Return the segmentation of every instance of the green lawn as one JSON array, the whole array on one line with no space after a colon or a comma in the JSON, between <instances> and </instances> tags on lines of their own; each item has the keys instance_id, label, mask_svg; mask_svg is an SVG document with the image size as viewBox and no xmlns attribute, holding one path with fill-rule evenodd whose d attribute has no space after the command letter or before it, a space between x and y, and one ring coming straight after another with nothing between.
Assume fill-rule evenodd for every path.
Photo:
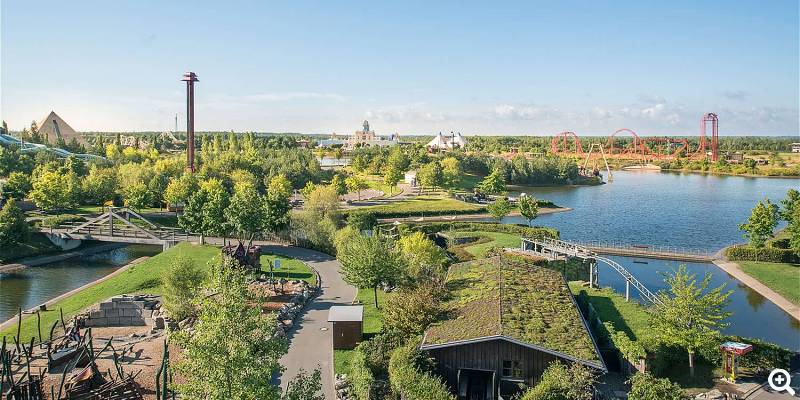
<instances>
[{"instance_id":1,"label":"green lawn","mask_svg":"<svg viewBox=\"0 0 800 400\"><path fill-rule=\"evenodd\" d=\"M494 247L510 247L519 248L521 241L519 235L496 232L474 231L466 231L464 232L454 232L453 236L457 237L476 236L489 239L489 242L485 239L481 240L477 243L472 245L468 244L462 248L476 258L483 258L490 249Z\"/></svg>"},{"instance_id":2,"label":"green lawn","mask_svg":"<svg viewBox=\"0 0 800 400\"><path fill-rule=\"evenodd\" d=\"M274 276L279 279L281 278L285 278L289 280L294 280L298 279L306 281L313 286L317 284L317 276L306 264L298 260L276 255L266 254L261 256L262 271L268 274L269 272L269 263L277 259L279 259L281 263L280 268L274 271Z\"/></svg>"},{"instance_id":3,"label":"green lawn","mask_svg":"<svg viewBox=\"0 0 800 400\"><path fill-rule=\"evenodd\" d=\"M635 301L626 302L624 296L615 292L611 288L595 289L591 289L587 287L583 287L580 282L569 282L570 289L576 297L582 290L587 293L589 302L592 304L600 319L604 322L611 322L617 331L626 332L631 339L636 340L642 337L648 331L648 314L645 308Z\"/></svg>"},{"instance_id":4,"label":"green lawn","mask_svg":"<svg viewBox=\"0 0 800 400\"><path fill-rule=\"evenodd\" d=\"M354 354L354 350L334 350L334 372L337 374L349 374L349 366L350 360Z\"/></svg>"},{"instance_id":5,"label":"green lawn","mask_svg":"<svg viewBox=\"0 0 800 400\"><path fill-rule=\"evenodd\" d=\"M376 308L375 305L372 289L359 289L356 299L358 301L364 306L363 326L363 333L366 335L378 334L382 328L382 313L380 308ZM379 289L377 292L378 296L378 301L379 307L383 307L386 306L386 300L391 294L385 292Z\"/></svg>"},{"instance_id":6,"label":"green lawn","mask_svg":"<svg viewBox=\"0 0 800 400\"><path fill-rule=\"evenodd\" d=\"M461 212L468 211L483 212L484 208L480 206L460 201L452 198L426 195L416 197L411 199L394 202L390 204L359 208L359 210L379 213L384 213L429 212L440 213L444 211L454 211Z\"/></svg>"},{"instance_id":7,"label":"green lawn","mask_svg":"<svg viewBox=\"0 0 800 400\"><path fill-rule=\"evenodd\" d=\"M182 243L134 266L114 277L77 293L56 303L49 307L51 311L41 313L43 335L48 335L50 326L59 318L59 309L63 309L65 320L92 305L116 295L131 293L137 293L160 294L162 289L160 279L175 258L180 255L188 257L195 261L199 267L207 268L209 261L219 256L220 251L218 247L193 245L186 243ZM37 335L36 316L23 316L21 339L28 340ZM16 334L16 325L0 332L0 336L7 336L9 340Z\"/></svg>"},{"instance_id":8,"label":"green lawn","mask_svg":"<svg viewBox=\"0 0 800 400\"><path fill-rule=\"evenodd\" d=\"M0 247L0 263L4 263L23 258L59 252L60 250L57 246L53 245L43 234L33 233L24 243L20 243L10 246L4 246Z\"/></svg>"},{"instance_id":9,"label":"green lawn","mask_svg":"<svg viewBox=\"0 0 800 400\"><path fill-rule=\"evenodd\" d=\"M778 293L794 304L800 304L800 264L778 263L743 261L737 261L743 271Z\"/></svg>"}]
</instances>

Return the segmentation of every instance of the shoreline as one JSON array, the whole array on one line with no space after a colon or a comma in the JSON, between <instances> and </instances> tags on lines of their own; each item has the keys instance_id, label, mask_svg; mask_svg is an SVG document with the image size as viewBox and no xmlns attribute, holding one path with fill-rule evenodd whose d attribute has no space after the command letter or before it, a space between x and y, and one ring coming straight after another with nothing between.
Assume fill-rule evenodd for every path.
<instances>
[{"instance_id":1,"label":"shoreline","mask_svg":"<svg viewBox=\"0 0 800 400\"><path fill-rule=\"evenodd\" d=\"M148 256L144 256L132 260L128 263L114 271L98 279L50 299L43 303L45 306L49 306L55 303L73 295L79 292L92 287L124 272L131 267L140 263L151 257ZM18 313L17 315L1 323L0 324L0 331L4 330L16 323L18 318ZM30 309L22 311L23 317L23 321L28 316L33 314L39 309L39 305ZM56 311L52 309L48 309L48 311Z\"/></svg>"},{"instance_id":2,"label":"shoreline","mask_svg":"<svg viewBox=\"0 0 800 400\"><path fill-rule=\"evenodd\" d=\"M780 308L796 320L800 322L800 306L796 305L785 298L781 295L759 281L754 277L744 272L739 265L735 262L722 259L715 259L711 262L723 271L729 274L746 286L767 299Z\"/></svg>"},{"instance_id":3,"label":"shoreline","mask_svg":"<svg viewBox=\"0 0 800 400\"><path fill-rule=\"evenodd\" d=\"M491 214L487 213L477 214L446 215L439 215L427 217L419 216L392 218L378 218L379 223L393 222L397 221L402 222L422 222L426 221L431 222L443 222L464 221L491 218ZM556 208L539 208L539 215L543 215L571 211L573 208L563 207L558 207ZM522 216L517 210L508 214L507 216ZM421 217L423 221L418 221Z\"/></svg>"},{"instance_id":4,"label":"shoreline","mask_svg":"<svg viewBox=\"0 0 800 400\"><path fill-rule=\"evenodd\" d=\"M18 260L14 263L4 264L0 265L0 273L10 272L29 267L33 267L68 260L74 258L100 253L126 247L128 244L120 243L108 243L89 247L82 249L78 249L60 253L30 257Z\"/></svg>"},{"instance_id":5,"label":"shoreline","mask_svg":"<svg viewBox=\"0 0 800 400\"><path fill-rule=\"evenodd\" d=\"M749 178L759 178L782 179L800 179L800 176L789 176L779 175L777 176L753 174L738 174L729 172L707 171L694 170L672 169L668 169L662 168L661 170L652 172L692 173L706 175L712 175L729 176Z\"/></svg>"}]
</instances>

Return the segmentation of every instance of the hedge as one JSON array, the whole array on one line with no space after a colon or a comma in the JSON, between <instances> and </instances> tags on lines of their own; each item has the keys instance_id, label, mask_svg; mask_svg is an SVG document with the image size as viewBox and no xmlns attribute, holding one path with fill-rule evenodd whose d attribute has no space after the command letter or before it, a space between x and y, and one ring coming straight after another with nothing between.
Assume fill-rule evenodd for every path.
<instances>
[{"instance_id":1,"label":"hedge","mask_svg":"<svg viewBox=\"0 0 800 400\"><path fill-rule=\"evenodd\" d=\"M559 232L553 228L539 227L529 227L524 225L504 224L489 222L452 221L452 222L409 223L407 228L412 231L419 231L428 234L439 232L445 232L449 230L458 231L483 231L515 234L522 237L545 238L543 237L559 239Z\"/></svg>"},{"instance_id":2,"label":"hedge","mask_svg":"<svg viewBox=\"0 0 800 400\"><path fill-rule=\"evenodd\" d=\"M756 248L748 245L737 245L726 248L725 254L728 259L734 261L757 261L764 262L787 263L796 263L800 262L800 258L797 253L793 252L792 250L773 247Z\"/></svg>"},{"instance_id":3,"label":"hedge","mask_svg":"<svg viewBox=\"0 0 800 400\"><path fill-rule=\"evenodd\" d=\"M391 386L394 392L398 394L402 400L455 400L456 398L449 391L447 387L441 380L426 372L421 371L415 364L415 360L418 356L417 341L412 340L410 343L395 350L392 354L389 364L389 377Z\"/></svg>"},{"instance_id":4,"label":"hedge","mask_svg":"<svg viewBox=\"0 0 800 400\"><path fill-rule=\"evenodd\" d=\"M485 208L481 208L479 209L455 210L449 210L445 209L441 210L434 210L402 211L369 211L372 213L378 218L394 218L417 217L445 216L456 215L489 214ZM351 212L346 210L345 213L349 213Z\"/></svg>"},{"instance_id":5,"label":"hedge","mask_svg":"<svg viewBox=\"0 0 800 400\"><path fill-rule=\"evenodd\" d=\"M74 222L82 222L87 219L77 215L67 214L61 214L63 215L52 216L41 219L41 226L48 228L52 227L56 227L65 223Z\"/></svg>"},{"instance_id":6,"label":"hedge","mask_svg":"<svg viewBox=\"0 0 800 400\"><path fill-rule=\"evenodd\" d=\"M353 352L353 355L350 360L350 373L347 377L347 380L351 387L352 394L359 400L368 400L369 398L370 389L374 381L374 377L370 369L367 365L366 355L358 346Z\"/></svg>"},{"instance_id":7,"label":"hedge","mask_svg":"<svg viewBox=\"0 0 800 400\"><path fill-rule=\"evenodd\" d=\"M750 344L753 346L753 351L743 356L737 358L737 365L744 368L754 369L761 373L765 373L773 369L778 368L789 369L791 359L794 353L789 350L768 342L759 339L736 336L725 336L722 340ZM717 365L723 365L722 353L716 346L704 352L701 356Z\"/></svg>"}]
</instances>

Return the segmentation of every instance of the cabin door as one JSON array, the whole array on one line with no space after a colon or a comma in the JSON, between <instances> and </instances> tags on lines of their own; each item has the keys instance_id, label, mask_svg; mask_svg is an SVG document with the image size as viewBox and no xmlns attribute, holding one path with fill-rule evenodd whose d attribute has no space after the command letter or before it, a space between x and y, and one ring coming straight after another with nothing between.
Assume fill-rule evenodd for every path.
<instances>
[{"instance_id":1,"label":"cabin door","mask_svg":"<svg viewBox=\"0 0 800 400\"><path fill-rule=\"evenodd\" d=\"M493 391L494 387L494 371L489 371L466 369L460 369L458 374L459 398L462 400L495 400Z\"/></svg>"}]
</instances>

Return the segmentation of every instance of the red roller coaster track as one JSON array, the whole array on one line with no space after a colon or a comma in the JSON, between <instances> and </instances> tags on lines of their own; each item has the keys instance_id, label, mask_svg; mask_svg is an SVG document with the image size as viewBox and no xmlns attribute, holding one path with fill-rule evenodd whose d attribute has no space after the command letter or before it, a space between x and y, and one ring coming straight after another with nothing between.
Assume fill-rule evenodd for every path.
<instances>
[{"instance_id":1,"label":"red roller coaster track","mask_svg":"<svg viewBox=\"0 0 800 400\"><path fill-rule=\"evenodd\" d=\"M561 132L553 136L551 140L551 153L558 154L570 153L575 154L582 155L583 151L580 139L574 132L568 131ZM570 151L569 138L572 138L575 149L574 151Z\"/></svg>"}]
</instances>

